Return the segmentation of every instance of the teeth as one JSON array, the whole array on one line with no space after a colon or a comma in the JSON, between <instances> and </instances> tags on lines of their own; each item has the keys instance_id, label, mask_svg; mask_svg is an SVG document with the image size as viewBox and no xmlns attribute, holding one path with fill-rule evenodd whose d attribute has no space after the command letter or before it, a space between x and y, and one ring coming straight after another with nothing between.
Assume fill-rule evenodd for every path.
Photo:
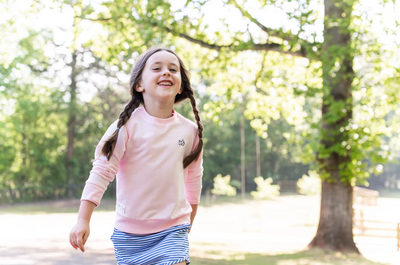
<instances>
[{"instance_id":1,"label":"teeth","mask_svg":"<svg viewBox=\"0 0 400 265\"><path fill-rule=\"evenodd\" d=\"M170 85L172 84L168 82L166 83L162 82L158 84L163 85Z\"/></svg>"}]
</instances>

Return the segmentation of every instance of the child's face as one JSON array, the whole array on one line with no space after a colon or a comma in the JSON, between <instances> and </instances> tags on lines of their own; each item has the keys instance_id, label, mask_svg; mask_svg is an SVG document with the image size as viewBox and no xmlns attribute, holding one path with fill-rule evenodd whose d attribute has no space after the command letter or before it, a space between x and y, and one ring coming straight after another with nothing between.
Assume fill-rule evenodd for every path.
<instances>
[{"instance_id":1,"label":"child's face","mask_svg":"<svg viewBox=\"0 0 400 265\"><path fill-rule=\"evenodd\" d=\"M142 92L145 103L163 103L173 103L176 95L181 93L181 77L179 61L175 55L166 51L159 51L149 57L143 70L141 80L138 87L135 89L139 92Z\"/></svg>"}]
</instances>

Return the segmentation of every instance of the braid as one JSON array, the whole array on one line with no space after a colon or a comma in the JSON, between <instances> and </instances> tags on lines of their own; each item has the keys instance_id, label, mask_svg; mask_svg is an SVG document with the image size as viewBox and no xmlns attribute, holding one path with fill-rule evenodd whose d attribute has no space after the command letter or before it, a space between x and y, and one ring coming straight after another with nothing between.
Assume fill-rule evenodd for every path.
<instances>
[{"instance_id":1,"label":"braid","mask_svg":"<svg viewBox=\"0 0 400 265\"><path fill-rule=\"evenodd\" d=\"M203 133L203 128L204 130L202 123L200 119L199 112L197 108L195 99L192 92L188 97L189 97L192 107L195 118L198 126L198 130L199 142L196 148L191 154L186 157L185 158L183 162L184 168L185 168L190 165L193 161L197 161L203 148L203 139L202 141Z\"/></svg>"},{"instance_id":2,"label":"braid","mask_svg":"<svg viewBox=\"0 0 400 265\"><path fill-rule=\"evenodd\" d=\"M108 161L109 161L114 151L118 137L119 133L119 128L121 128L129 119L132 113L136 108L140 106L141 102L139 99L134 96L133 95L130 101L129 101L122 112L120 113L117 125L117 128L113 134L107 139L102 148L101 153L106 156Z\"/></svg>"}]
</instances>

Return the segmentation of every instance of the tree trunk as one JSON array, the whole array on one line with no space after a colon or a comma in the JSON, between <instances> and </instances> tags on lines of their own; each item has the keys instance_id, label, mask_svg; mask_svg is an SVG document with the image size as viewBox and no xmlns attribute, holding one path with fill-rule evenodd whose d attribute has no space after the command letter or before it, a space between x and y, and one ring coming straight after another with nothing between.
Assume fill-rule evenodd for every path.
<instances>
[{"instance_id":1,"label":"tree trunk","mask_svg":"<svg viewBox=\"0 0 400 265\"><path fill-rule=\"evenodd\" d=\"M256 177L262 176L261 175L260 152L260 139L258 135L256 133L256 156L257 164L256 162L257 167L256 171L257 173L256 172Z\"/></svg>"},{"instance_id":2,"label":"tree trunk","mask_svg":"<svg viewBox=\"0 0 400 265\"><path fill-rule=\"evenodd\" d=\"M67 178L69 187L68 190L68 198L74 198L73 185L74 181L73 174L73 160L74 140L75 136L76 118L76 105L77 83L76 78L77 72L76 68L77 52L75 51L72 55L72 61L70 65L71 67L71 74L70 79L71 77L70 96L69 116L68 127L68 139L66 159Z\"/></svg>"},{"instance_id":3,"label":"tree trunk","mask_svg":"<svg viewBox=\"0 0 400 265\"><path fill-rule=\"evenodd\" d=\"M353 214L352 205L352 196L353 194L352 187L339 181L335 183L328 183L326 181L322 182L320 217L319 223L316 235L308 246L311 248L315 247L329 249L341 252L354 252L359 253L358 249L355 245L353 238L352 225L352 218Z\"/></svg>"},{"instance_id":4,"label":"tree trunk","mask_svg":"<svg viewBox=\"0 0 400 265\"><path fill-rule=\"evenodd\" d=\"M240 122L241 120L241 183L242 181L241 190L242 198L245 199L245 130L244 117L244 113L242 112L241 118Z\"/></svg>"},{"instance_id":5,"label":"tree trunk","mask_svg":"<svg viewBox=\"0 0 400 265\"><path fill-rule=\"evenodd\" d=\"M20 172L22 173L19 177L17 185L20 186L24 186L28 181L29 177L27 174L29 171L28 158L29 152L28 143L29 141L25 132L25 126L21 126L22 128L22 134L21 132L22 138L22 162L23 168Z\"/></svg>"},{"instance_id":6,"label":"tree trunk","mask_svg":"<svg viewBox=\"0 0 400 265\"><path fill-rule=\"evenodd\" d=\"M316 235L308 247L318 247L343 252L360 252L353 241L352 222L353 213L352 206L352 187L348 180L348 176L344 176L341 168L350 162L349 150L340 154L335 150L348 140L349 136L347 130L342 129L348 126L352 117L351 86L354 77L354 73L352 68L353 56L351 49L350 17L354 1L325 0L324 44L322 54L324 92L323 99L320 143L323 148L324 155L317 154L317 160L320 166L320 173L327 177L330 181L325 179L322 183L320 217ZM333 120L332 116L341 116ZM336 115L331 114L334 109ZM336 51L341 48L341 52Z\"/></svg>"}]
</instances>

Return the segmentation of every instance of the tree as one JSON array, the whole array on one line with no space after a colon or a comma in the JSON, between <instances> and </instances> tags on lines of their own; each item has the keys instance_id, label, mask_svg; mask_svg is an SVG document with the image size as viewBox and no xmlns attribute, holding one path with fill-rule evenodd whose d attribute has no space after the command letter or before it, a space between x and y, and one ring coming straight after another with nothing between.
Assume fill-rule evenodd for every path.
<instances>
[{"instance_id":1,"label":"tree","mask_svg":"<svg viewBox=\"0 0 400 265\"><path fill-rule=\"evenodd\" d=\"M117 88L121 87L116 74L109 66L107 62L95 57L92 49L98 51L103 43L89 43L82 40L82 35L88 36L88 29L81 25L79 16L83 13L89 15L94 11L78 2L64 1L34 2L15 13L15 1L8 1L2 4L1 15L7 19L0 27L6 36L0 40L0 103L2 110L0 118L0 148L3 152L1 158L0 188L44 187L83 183L89 172L95 146L105 131L105 126L110 124L117 118L119 106L123 104ZM73 11L79 15L69 16L75 21L72 26L63 18L57 23L49 23L41 28L32 29L31 25L39 25L36 21L42 11L51 9L57 16L62 16L63 11ZM82 96L89 88L97 89L98 93L88 102ZM72 194L72 188L69 195L79 196L79 192Z\"/></svg>"},{"instance_id":2,"label":"tree","mask_svg":"<svg viewBox=\"0 0 400 265\"><path fill-rule=\"evenodd\" d=\"M113 45L105 46L100 40L102 35L111 34L104 29L94 32L90 32L96 26L96 22L87 19L83 22L82 17L90 18L96 12L93 6L80 0L55 0L47 3L40 3L42 9L51 7L54 13L61 15L65 12L71 23L59 29L64 33L62 44L57 44L53 39L52 47L63 47L56 55L59 59L59 67L70 74L59 74L65 81L62 86L66 91L66 111L68 116L67 127L67 141L65 159L65 166L67 175L68 191L68 197L72 198L80 194L75 192L75 186L87 178L88 170L84 171L93 157L93 147L100 138L98 133L103 134L105 129L96 131L93 125L95 119L95 126L101 127L102 123L111 124L118 116L118 109L124 100L115 92L111 92L123 84L115 74L121 69L112 70L108 63L109 53L115 51ZM82 95L88 86L97 90L94 101L87 103ZM98 137L89 138L90 146L85 135L89 131ZM95 101L100 97L106 95L110 97L101 102ZM118 66L127 70L127 64L120 63ZM95 114L99 108L102 115ZM57 31L52 27L51 30Z\"/></svg>"},{"instance_id":3,"label":"tree","mask_svg":"<svg viewBox=\"0 0 400 265\"><path fill-rule=\"evenodd\" d=\"M11 0L10 3L4 3L4 8L1 15L8 18L0 27L4 35L0 42L1 51L0 72L0 101L2 111L0 118L0 134L1 148L3 152L1 160L0 187L5 188L25 187L39 184L52 185L64 179L63 170L57 166L60 156L58 147L63 144L63 135L60 129L64 118L59 112L62 95L58 90L49 85L49 79L44 74L51 61L42 48L48 44L50 33L44 30L34 30L28 26L34 10L24 9L16 14L8 11L15 9ZM36 9L34 4L31 9Z\"/></svg>"},{"instance_id":4,"label":"tree","mask_svg":"<svg viewBox=\"0 0 400 265\"><path fill-rule=\"evenodd\" d=\"M249 91L253 94L247 105L246 116L259 118L258 126L265 126L281 116L298 128L313 118L320 118L304 126L316 140L303 147L309 155L314 154L322 180L321 213L318 231L310 246L327 248L339 251L359 252L353 241L352 226L352 186L358 183L365 184L377 165L388 160L380 146L387 125L378 120L397 107L398 97L392 87L399 87L399 71L383 60L392 56L395 46L385 47L376 39L361 4L354 0L324 0L325 13L323 17L317 12L321 2L306 0L296 2L280 0L242 2L231 0L218 2L224 8L236 11L235 20L240 20L244 26L235 28L228 23L221 23L221 28L213 29L204 20L206 7L210 8L211 1L186 1L186 5L177 7L165 1L141 1L128 7L124 0L115 6L126 8L125 16L135 21L141 20L140 28L146 28L146 36L174 36L194 44L191 48L198 56L205 55L198 59L201 69L199 73L213 84L209 87L225 99L216 105L222 109ZM273 10L286 17L286 22L296 24L291 29L281 26L267 26L268 20L261 21L262 15L250 9L251 4L256 5L265 12ZM321 113L310 118L305 116L304 102L314 96L314 102L319 102ZM119 20L116 11L109 9L112 17L107 23L118 26ZM391 26L383 29L387 36L393 36L396 29ZM313 26L324 23L323 32ZM360 64L369 64L370 69L361 69ZM376 98L385 95L381 103L376 104ZM380 72L381 67L390 72L390 74ZM394 3L381 1L380 6ZM377 109L369 114L364 110ZM371 157L371 164L366 161L366 157ZM178 39L174 44L180 48ZM383 16L383 10L376 15ZM131 24L133 29L138 24Z\"/></svg>"},{"instance_id":5,"label":"tree","mask_svg":"<svg viewBox=\"0 0 400 265\"><path fill-rule=\"evenodd\" d=\"M322 182L320 217L317 234L308 246L313 247L329 248L340 251L359 252L353 240L352 223L353 210L352 205L353 192L350 180L351 176L346 174L343 168L352 161L349 151L342 152L342 147L336 148L336 146L349 141L350 135L347 131L340 131L351 123L353 110L352 93L351 87L355 76L353 68L354 53L351 43L350 18L355 0L339 2L334 0L325 0L324 41L321 53L321 59L323 71L323 93L320 147L317 154L320 170L326 180Z\"/></svg>"}]
</instances>

